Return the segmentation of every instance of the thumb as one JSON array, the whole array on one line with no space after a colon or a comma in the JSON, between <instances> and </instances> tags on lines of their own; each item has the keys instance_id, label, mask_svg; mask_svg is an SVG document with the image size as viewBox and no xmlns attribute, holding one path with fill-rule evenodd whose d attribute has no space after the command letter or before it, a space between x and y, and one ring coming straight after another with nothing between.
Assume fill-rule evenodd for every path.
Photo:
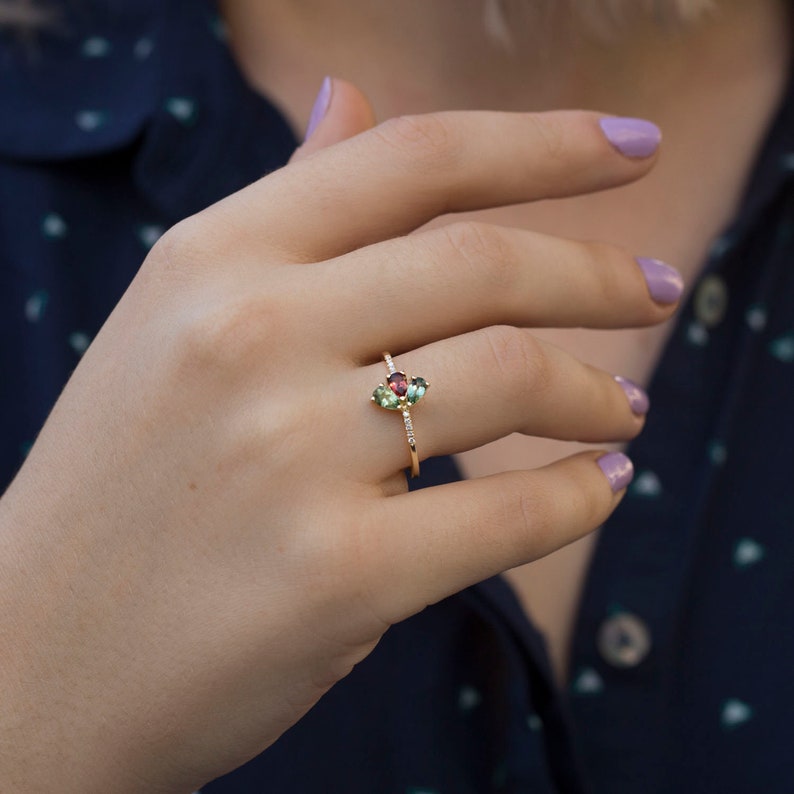
<instances>
[{"instance_id":1,"label":"thumb","mask_svg":"<svg viewBox=\"0 0 794 794\"><path fill-rule=\"evenodd\" d=\"M296 149L290 159L290 163L303 159L314 152L355 135L376 125L374 110L364 95L355 85L339 78L326 77L315 102L304 143Z\"/></svg>"}]
</instances>

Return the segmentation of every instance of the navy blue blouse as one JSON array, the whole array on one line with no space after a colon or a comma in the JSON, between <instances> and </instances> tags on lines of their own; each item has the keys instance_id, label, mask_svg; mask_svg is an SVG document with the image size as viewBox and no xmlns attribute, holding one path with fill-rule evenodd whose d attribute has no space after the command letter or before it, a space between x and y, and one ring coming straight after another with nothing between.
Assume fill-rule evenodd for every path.
<instances>
[{"instance_id":1,"label":"navy blue blouse","mask_svg":"<svg viewBox=\"0 0 794 794\"><path fill-rule=\"evenodd\" d=\"M403 794L571 793L642 794L693 792L789 794L794 788L794 575L794 127L794 90L790 88L763 147L736 218L714 244L691 298L682 310L649 390L653 406L644 433L629 449L638 471L626 499L601 534L581 603L572 651L572 673L564 691L553 683L544 644L504 580L495 578L442 602L390 630L375 651L276 744L243 768L203 787L205 794L260 792ZM9 483L66 380L154 242L168 226L284 163L297 143L279 111L245 85L225 45L223 25L209 0L106 0L100 4L75 3L66 25L31 47L7 36L0 40L0 485ZM430 485L459 477L450 459L426 462L421 484ZM710 178L693 168L692 180Z\"/></svg>"}]
</instances>

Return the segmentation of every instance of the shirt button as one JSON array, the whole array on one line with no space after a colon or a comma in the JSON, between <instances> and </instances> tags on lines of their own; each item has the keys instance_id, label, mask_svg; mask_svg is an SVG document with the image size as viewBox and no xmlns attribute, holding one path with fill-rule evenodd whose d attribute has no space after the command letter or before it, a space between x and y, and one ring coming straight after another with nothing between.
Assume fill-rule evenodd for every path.
<instances>
[{"instance_id":1,"label":"shirt button","mask_svg":"<svg viewBox=\"0 0 794 794\"><path fill-rule=\"evenodd\" d=\"M637 666L649 653L651 646L650 634L646 625L639 617L627 612L621 612L613 615L602 623L597 636L597 647L604 660L614 667L627 668Z\"/></svg>"},{"instance_id":2,"label":"shirt button","mask_svg":"<svg viewBox=\"0 0 794 794\"><path fill-rule=\"evenodd\" d=\"M725 316L728 303L728 290L723 278L714 274L704 277L697 288L694 299L694 312L698 321L707 328L712 328L719 324Z\"/></svg>"}]
</instances>

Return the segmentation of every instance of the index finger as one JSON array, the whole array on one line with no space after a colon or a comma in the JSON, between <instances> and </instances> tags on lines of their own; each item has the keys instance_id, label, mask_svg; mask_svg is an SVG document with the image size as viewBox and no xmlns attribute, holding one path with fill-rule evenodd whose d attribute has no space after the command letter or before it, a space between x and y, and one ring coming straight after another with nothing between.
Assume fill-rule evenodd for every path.
<instances>
[{"instance_id":1,"label":"index finger","mask_svg":"<svg viewBox=\"0 0 794 794\"><path fill-rule=\"evenodd\" d=\"M293 261L314 261L340 255L371 243L408 233L439 215L597 191L637 180L652 167L661 135L656 126L643 120L614 118L590 111L556 111L540 113L517 113L486 111L452 111L394 118L269 175L232 197L238 233L254 228L259 242L264 238Z\"/></svg>"}]
</instances>

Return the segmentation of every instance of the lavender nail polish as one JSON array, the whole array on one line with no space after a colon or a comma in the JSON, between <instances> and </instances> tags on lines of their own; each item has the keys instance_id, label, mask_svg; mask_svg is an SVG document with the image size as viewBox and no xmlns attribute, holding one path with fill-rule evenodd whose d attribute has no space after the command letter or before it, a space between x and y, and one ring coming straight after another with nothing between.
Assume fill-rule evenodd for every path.
<instances>
[{"instance_id":1,"label":"lavender nail polish","mask_svg":"<svg viewBox=\"0 0 794 794\"><path fill-rule=\"evenodd\" d=\"M642 416L648 412L650 405L649 399L647 393L640 387L632 381L621 376L614 376L614 380L619 384L625 393L633 413L637 415Z\"/></svg>"},{"instance_id":2,"label":"lavender nail polish","mask_svg":"<svg viewBox=\"0 0 794 794\"><path fill-rule=\"evenodd\" d=\"M610 452L598 459L597 463L609 482L613 493L617 493L627 486L631 482L634 472L634 468L630 459L622 453L618 452Z\"/></svg>"},{"instance_id":3,"label":"lavender nail polish","mask_svg":"<svg viewBox=\"0 0 794 794\"><path fill-rule=\"evenodd\" d=\"M602 131L610 143L624 156L632 158L646 158L653 154L657 149L661 140L661 131L655 124L642 119L618 117L605 117L599 121Z\"/></svg>"},{"instance_id":4,"label":"lavender nail polish","mask_svg":"<svg viewBox=\"0 0 794 794\"><path fill-rule=\"evenodd\" d=\"M647 283L650 295L656 301L660 303L673 303L679 299L684 289L683 279L680 273L674 268L657 259L642 257L637 257L636 260L642 270Z\"/></svg>"},{"instance_id":5,"label":"lavender nail polish","mask_svg":"<svg viewBox=\"0 0 794 794\"><path fill-rule=\"evenodd\" d=\"M326 76L323 81L313 106L308 124L304 141L310 137L320 122L324 117L329 107L332 94L332 82L330 77Z\"/></svg>"}]
</instances>

